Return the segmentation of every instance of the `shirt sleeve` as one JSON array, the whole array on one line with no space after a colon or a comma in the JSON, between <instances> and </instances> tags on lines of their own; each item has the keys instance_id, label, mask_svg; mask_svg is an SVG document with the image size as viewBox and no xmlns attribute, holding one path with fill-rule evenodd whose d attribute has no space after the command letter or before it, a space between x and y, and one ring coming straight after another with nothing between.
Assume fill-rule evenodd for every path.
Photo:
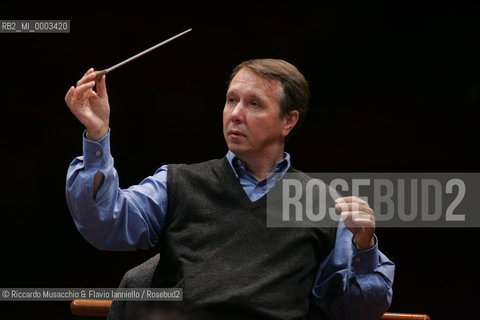
<instances>
[{"instance_id":1,"label":"shirt sleeve","mask_svg":"<svg viewBox=\"0 0 480 320\"><path fill-rule=\"evenodd\" d=\"M110 131L104 138L97 142L89 140L83 137L83 155L74 159L69 166L66 181L66 196L67 204L77 228L84 238L99 250L126 250L147 249L157 245L160 231L165 222L168 207L167 186L167 166L163 166L156 171L153 176L149 176L139 184L126 189L120 189L118 174L114 167L114 160L110 153ZM98 171L104 175L104 181L94 195L93 188L93 180Z\"/></svg>"},{"instance_id":2,"label":"shirt sleeve","mask_svg":"<svg viewBox=\"0 0 480 320\"><path fill-rule=\"evenodd\" d=\"M384 312L388 310L391 303L393 293L392 289L395 265L378 249L378 240L375 235L375 246L366 250L359 250L353 245L351 232L340 222L337 232L335 245L328 257L320 264L312 292L317 305L333 319L338 320L364 320L379 319Z\"/></svg>"}]
</instances>

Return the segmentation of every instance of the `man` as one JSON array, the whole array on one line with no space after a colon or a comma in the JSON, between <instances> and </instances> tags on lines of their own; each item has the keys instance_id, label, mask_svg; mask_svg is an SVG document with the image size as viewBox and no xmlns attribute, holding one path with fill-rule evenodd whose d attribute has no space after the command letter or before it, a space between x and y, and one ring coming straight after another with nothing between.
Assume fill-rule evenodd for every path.
<instances>
[{"instance_id":1,"label":"man","mask_svg":"<svg viewBox=\"0 0 480 320\"><path fill-rule=\"evenodd\" d=\"M184 291L184 303L202 308L218 319L303 319L315 313L319 319L378 319L387 309L391 301L394 266L378 249L373 211L366 202L355 197L338 198L334 206L344 217L337 228L327 228L321 225L309 228L266 228L266 196L286 172L298 172L290 166L290 155L284 151L286 139L302 122L306 113L309 96L308 83L296 67L285 61L274 59L257 59L243 62L234 69L228 87L223 115L223 132L229 150L225 158L191 165L163 165L154 175L124 191L118 187L118 179L109 150L109 109L105 77L99 81L95 93L95 73L92 68L66 93L66 104L86 128L83 155L72 162L68 172L66 191L67 201L77 227L84 237L97 248L109 250L130 250L160 246L161 257L157 269L158 279L152 284L159 287L181 287Z\"/></svg>"}]
</instances>

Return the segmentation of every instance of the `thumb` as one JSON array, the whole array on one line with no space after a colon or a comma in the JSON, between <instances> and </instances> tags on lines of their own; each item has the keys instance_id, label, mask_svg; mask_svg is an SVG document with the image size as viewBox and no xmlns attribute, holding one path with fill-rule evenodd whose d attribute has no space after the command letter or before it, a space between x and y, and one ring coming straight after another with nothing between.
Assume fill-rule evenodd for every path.
<instances>
[{"instance_id":1,"label":"thumb","mask_svg":"<svg viewBox=\"0 0 480 320\"><path fill-rule=\"evenodd\" d=\"M99 81L97 83L97 90L96 90L99 97L103 98L107 98L108 97L107 93L106 84L106 77L104 74Z\"/></svg>"},{"instance_id":2,"label":"thumb","mask_svg":"<svg viewBox=\"0 0 480 320\"><path fill-rule=\"evenodd\" d=\"M68 106L70 106L71 102L72 99L75 91L75 89L72 85L67 92L65 96L65 101Z\"/></svg>"}]
</instances>

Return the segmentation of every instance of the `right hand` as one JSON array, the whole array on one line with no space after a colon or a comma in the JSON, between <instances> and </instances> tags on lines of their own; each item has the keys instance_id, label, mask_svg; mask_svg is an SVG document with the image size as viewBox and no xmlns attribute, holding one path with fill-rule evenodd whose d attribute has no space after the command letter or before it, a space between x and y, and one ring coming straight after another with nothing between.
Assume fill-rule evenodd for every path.
<instances>
[{"instance_id":1,"label":"right hand","mask_svg":"<svg viewBox=\"0 0 480 320\"><path fill-rule=\"evenodd\" d=\"M87 133L87 138L93 140L97 141L104 137L108 132L109 128L109 122L110 110L106 88L105 75L97 83L96 93L93 89L95 85L95 78L96 74L91 67L77 83L76 87L71 87L68 91L65 97L66 103L70 110L81 123L86 127Z\"/></svg>"}]
</instances>

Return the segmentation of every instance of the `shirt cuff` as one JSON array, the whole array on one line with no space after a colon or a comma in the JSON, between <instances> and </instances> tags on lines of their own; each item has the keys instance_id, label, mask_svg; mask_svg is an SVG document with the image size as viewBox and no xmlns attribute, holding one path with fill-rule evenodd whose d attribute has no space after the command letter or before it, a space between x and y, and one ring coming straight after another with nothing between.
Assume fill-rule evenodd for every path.
<instances>
[{"instance_id":1,"label":"shirt cuff","mask_svg":"<svg viewBox=\"0 0 480 320\"><path fill-rule=\"evenodd\" d=\"M97 168L105 166L108 162L110 158L110 128L108 132L101 140L97 141L90 140L86 138L86 130L84 131L83 136L83 154L85 167L87 170L91 168Z\"/></svg>"},{"instance_id":2,"label":"shirt cuff","mask_svg":"<svg viewBox=\"0 0 480 320\"><path fill-rule=\"evenodd\" d=\"M357 275L361 275L366 274L373 273L378 265L379 257L378 244L378 240L375 234L374 237L375 245L371 248L364 250L360 250L356 248L353 244L353 238L352 241L352 272Z\"/></svg>"}]
</instances>

